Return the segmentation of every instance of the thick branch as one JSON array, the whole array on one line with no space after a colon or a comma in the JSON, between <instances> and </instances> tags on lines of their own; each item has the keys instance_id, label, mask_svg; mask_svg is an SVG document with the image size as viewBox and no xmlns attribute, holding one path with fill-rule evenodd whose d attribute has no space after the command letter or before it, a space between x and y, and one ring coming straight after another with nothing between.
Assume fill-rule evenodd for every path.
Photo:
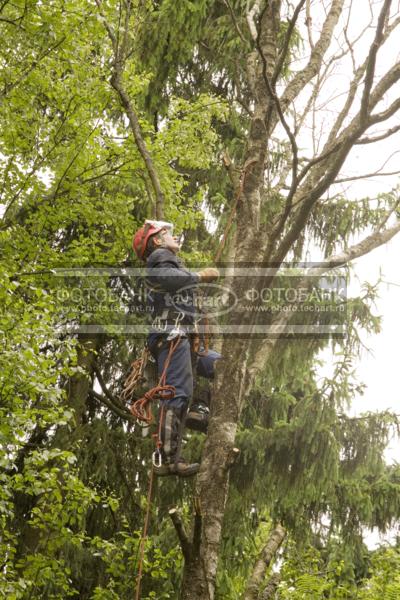
<instances>
[{"instance_id":1,"label":"thick branch","mask_svg":"<svg viewBox=\"0 0 400 600\"><path fill-rule=\"evenodd\" d=\"M271 18L267 12L268 4L267 3L260 19L261 23L259 33L257 37L256 44L259 54L262 60L262 73L265 85L269 96L273 101L280 121L289 139L292 150L292 159L291 163L292 175L290 190L287 199L286 205L278 226L278 236L283 227L291 209L291 203L297 184L298 154L298 149L296 139L287 122L275 89L275 84L283 64L285 56L284 55L278 60L276 69L272 74L271 80L269 79L267 58L269 58L270 63L274 57L271 48L269 51L271 56L267 57L263 47L261 42L262 38L266 37L265 46L268 50L273 45L270 41ZM290 34L293 29L299 13L304 3L303 1L299 3L289 27ZM266 126L268 132L268 125L273 106L270 104L266 119ZM290 35L287 41L287 46L289 43ZM267 31L262 31L264 26Z\"/></svg>"},{"instance_id":2,"label":"thick branch","mask_svg":"<svg viewBox=\"0 0 400 600\"><path fill-rule=\"evenodd\" d=\"M169 515L173 523L181 545L183 555L186 561L190 561L191 557L192 550L192 546L189 540L185 530L178 511L175 507L169 510Z\"/></svg>"},{"instance_id":3,"label":"thick branch","mask_svg":"<svg viewBox=\"0 0 400 600\"><path fill-rule=\"evenodd\" d=\"M126 112L136 144L145 164L148 173L153 186L156 198L156 219L164 219L164 194L162 190L161 183L156 168L149 152L143 138L138 118L127 93L122 84L121 77L121 70L116 66L114 72L111 78L111 84L119 95L122 104Z\"/></svg>"},{"instance_id":4,"label":"thick branch","mask_svg":"<svg viewBox=\"0 0 400 600\"><path fill-rule=\"evenodd\" d=\"M259 597L259 600L270 600L275 597L275 593L279 584L281 580L281 577L280 573L273 573L269 579L266 586Z\"/></svg>"},{"instance_id":5,"label":"thick branch","mask_svg":"<svg viewBox=\"0 0 400 600\"><path fill-rule=\"evenodd\" d=\"M112 402L107 398L98 393L93 390L89 390L89 394L97 400L106 406L114 413L121 418L135 424L136 420L129 412L119 408L114 402Z\"/></svg>"},{"instance_id":6,"label":"thick branch","mask_svg":"<svg viewBox=\"0 0 400 600\"><path fill-rule=\"evenodd\" d=\"M370 107L370 111L381 101L384 95L400 78L400 62L396 62L389 70L380 80L372 91L371 94ZM374 122L370 117L369 124ZM374 116L371 117L374 119Z\"/></svg>"},{"instance_id":7,"label":"thick branch","mask_svg":"<svg viewBox=\"0 0 400 600\"><path fill-rule=\"evenodd\" d=\"M301 202L291 227L284 237L272 260L278 262L284 259L292 244L296 240L306 223L313 206L320 196L335 180L350 150L368 126L377 121L378 115L369 118L367 122L363 123L359 112L346 129L342 132L332 149L326 145L320 157L313 159L302 171L299 176L299 180L309 171L309 177L303 188L295 192ZM383 77L371 93L369 109L373 108L381 99L383 94L400 79L400 63L396 63ZM400 107L400 99L398 99L385 111L379 114L379 120L383 120L393 115ZM332 158L327 165L326 160L320 160L332 152ZM319 167L314 167L319 161Z\"/></svg>"},{"instance_id":8,"label":"thick branch","mask_svg":"<svg viewBox=\"0 0 400 600\"><path fill-rule=\"evenodd\" d=\"M274 558L285 537L285 529L279 524L272 532L255 565L251 576L248 582L243 598L243 600L257 600L259 595L259 588L265 576L266 571Z\"/></svg>"},{"instance_id":9,"label":"thick branch","mask_svg":"<svg viewBox=\"0 0 400 600\"><path fill-rule=\"evenodd\" d=\"M384 111L381 112L370 116L369 121L368 120L369 125L378 123L386 120L395 114L400 108L400 99L397 99Z\"/></svg>"},{"instance_id":10,"label":"thick branch","mask_svg":"<svg viewBox=\"0 0 400 600\"><path fill-rule=\"evenodd\" d=\"M281 105L285 110L291 103L320 70L323 58L330 44L334 29L337 23L343 8L344 0L333 0L331 7L323 26L319 40L315 44L311 54L309 62L303 70L299 71L289 83L281 99Z\"/></svg>"},{"instance_id":11,"label":"thick branch","mask_svg":"<svg viewBox=\"0 0 400 600\"><path fill-rule=\"evenodd\" d=\"M255 23L255 19L258 15L260 11L260 8L261 0L256 0L253 5L252 9L247 11L246 18L247 22L251 36L255 41L257 38L258 33L257 32L257 28Z\"/></svg>"}]
</instances>

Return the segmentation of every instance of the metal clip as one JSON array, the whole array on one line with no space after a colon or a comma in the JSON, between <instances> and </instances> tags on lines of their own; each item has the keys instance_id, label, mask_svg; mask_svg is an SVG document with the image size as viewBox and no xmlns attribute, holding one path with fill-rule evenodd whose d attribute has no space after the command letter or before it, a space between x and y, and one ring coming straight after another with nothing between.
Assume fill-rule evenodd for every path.
<instances>
[{"instance_id":1,"label":"metal clip","mask_svg":"<svg viewBox=\"0 0 400 600\"><path fill-rule=\"evenodd\" d=\"M185 315L181 312L177 314L174 325L167 338L168 342L174 339L179 336L183 337L185 336L185 332L181 329L179 325L180 321L182 321Z\"/></svg>"},{"instance_id":2,"label":"metal clip","mask_svg":"<svg viewBox=\"0 0 400 600\"><path fill-rule=\"evenodd\" d=\"M161 467L162 463L162 458L160 450L159 451L158 449L154 451L152 455L152 462L154 467Z\"/></svg>"}]
</instances>

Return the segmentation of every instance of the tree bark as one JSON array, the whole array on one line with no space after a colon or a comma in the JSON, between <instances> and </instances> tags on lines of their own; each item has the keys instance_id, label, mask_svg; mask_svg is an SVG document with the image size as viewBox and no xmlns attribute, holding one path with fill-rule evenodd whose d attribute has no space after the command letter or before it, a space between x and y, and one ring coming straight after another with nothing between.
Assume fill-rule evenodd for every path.
<instances>
[{"instance_id":1,"label":"tree bark","mask_svg":"<svg viewBox=\"0 0 400 600\"><path fill-rule=\"evenodd\" d=\"M257 600L259 596L259 592L261 584L265 576L266 571L274 558L276 553L283 541L285 536L285 529L280 525L278 525L272 532L255 565L251 576L248 582L243 598L243 600Z\"/></svg>"},{"instance_id":2,"label":"tree bark","mask_svg":"<svg viewBox=\"0 0 400 600\"><path fill-rule=\"evenodd\" d=\"M259 600L271 600L271 599L275 593L278 586L281 580L281 576L280 573L273 573L269 579L264 589L259 596Z\"/></svg>"}]
</instances>

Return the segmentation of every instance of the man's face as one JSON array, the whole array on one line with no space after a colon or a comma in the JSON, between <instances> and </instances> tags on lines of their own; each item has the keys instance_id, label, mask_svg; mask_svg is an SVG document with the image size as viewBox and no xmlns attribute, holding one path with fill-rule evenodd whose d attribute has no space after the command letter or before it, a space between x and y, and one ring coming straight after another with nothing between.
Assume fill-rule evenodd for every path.
<instances>
[{"instance_id":1,"label":"man's face","mask_svg":"<svg viewBox=\"0 0 400 600\"><path fill-rule=\"evenodd\" d=\"M179 251L180 247L179 238L178 236L173 236L170 231L171 230L163 229L160 233L160 239L161 237L160 246L162 243L162 246L166 248L175 253Z\"/></svg>"}]
</instances>

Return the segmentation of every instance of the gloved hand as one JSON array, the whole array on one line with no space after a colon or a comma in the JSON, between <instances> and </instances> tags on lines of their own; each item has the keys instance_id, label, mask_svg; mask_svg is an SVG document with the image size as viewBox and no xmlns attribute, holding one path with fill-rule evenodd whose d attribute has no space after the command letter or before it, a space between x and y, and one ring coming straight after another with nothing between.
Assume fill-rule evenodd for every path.
<instances>
[{"instance_id":1,"label":"gloved hand","mask_svg":"<svg viewBox=\"0 0 400 600\"><path fill-rule=\"evenodd\" d=\"M209 283L215 280L219 277L220 274L217 268L208 267L198 272L198 274L200 278L200 282Z\"/></svg>"}]
</instances>

